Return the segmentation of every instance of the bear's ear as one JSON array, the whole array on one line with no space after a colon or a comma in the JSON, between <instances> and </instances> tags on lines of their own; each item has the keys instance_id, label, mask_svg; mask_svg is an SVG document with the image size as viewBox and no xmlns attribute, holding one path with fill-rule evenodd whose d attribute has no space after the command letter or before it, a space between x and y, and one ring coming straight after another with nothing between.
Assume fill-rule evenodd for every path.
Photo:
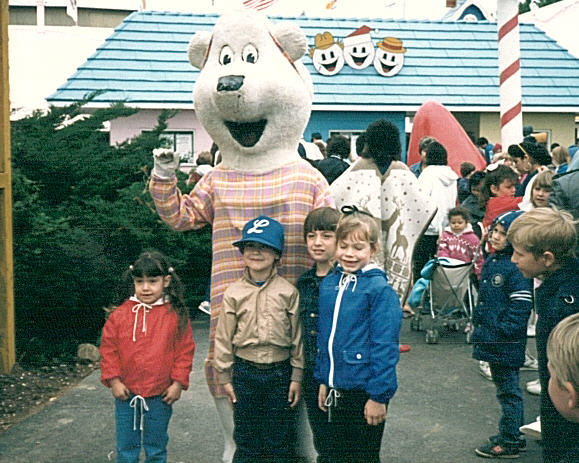
<instances>
[{"instance_id":1,"label":"bear's ear","mask_svg":"<svg viewBox=\"0 0 579 463\"><path fill-rule=\"evenodd\" d=\"M189 61L191 65L199 69L203 67L205 58L211 39L211 32L207 31L199 31L194 34L189 43L187 52Z\"/></svg>"},{"instance_id":2,"label":"bear's ear","mask_svg":"<svg viewBox=\"0 0 579 463\"><path fill-rule=\"evenodd\" d=\"M287 22L282 22L273 26L272 34L273 34L280 44L282 48L294 62L300 59L306 53L307 47L307 41L304 33L297 25Z\"/></svg>"}]
</instances>

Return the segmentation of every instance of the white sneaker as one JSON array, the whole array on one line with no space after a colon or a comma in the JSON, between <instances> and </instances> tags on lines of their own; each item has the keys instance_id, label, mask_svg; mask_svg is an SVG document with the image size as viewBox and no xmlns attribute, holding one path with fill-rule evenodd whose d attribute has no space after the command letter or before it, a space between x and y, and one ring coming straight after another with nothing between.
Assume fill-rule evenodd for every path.
<instances>
[{"instance_id":1,"label":"white sneaker","mask_svg":"<svg viewBox=\"0 0 579 463\"><path fill-rule=\"evenodd\" d=\"M526 383L526 391L533 395L540 395L541 393L541 387L540 380L538 379L536 380L530 381Z\"/></svg>"},{"instance_id":2,"label":"white sneaker","mask_svg":"<svg viewBox=\"0 0 579 463\"><path fill-rule=\"evenodd\" d=\"M531 438L537 440L541 440L541 428L540 417L537 417L537 421L525 425L520 427L519 429L522 433Z\"/></svg>"},{"instance_id":3,"label":"white sneaker","mask_svg":"<svg viewBox=\"0 0 579 463\"><path fill-rule=\"evenodd\" d=\"M479 361L479 373L484 377L487 379L492 381L492 376L490 368L489 363L484 361Z\"/></svg>"},{"instance_id":4,"label":"white sneaker","mask_svg":"<svg viewBox=\"0 0 579 463\"><path fill-rule=\"evenodd\" d=\"M198 307L198 311L199 310L209 315L211 315L211 309L210 302L206 301L202 301Z\"/></svg>"},{"instance_id":5,"label":"white sneaker","mask_svg":"<svg viewBox=\"0 0 579 463\"><path fill-rule=\"evenodd\" d=\"M526 352L525 353L525 360L524 364L521 368L521 370L526 371L537 371L538 369L538 360Z\"/></svg>"}]
</instances>

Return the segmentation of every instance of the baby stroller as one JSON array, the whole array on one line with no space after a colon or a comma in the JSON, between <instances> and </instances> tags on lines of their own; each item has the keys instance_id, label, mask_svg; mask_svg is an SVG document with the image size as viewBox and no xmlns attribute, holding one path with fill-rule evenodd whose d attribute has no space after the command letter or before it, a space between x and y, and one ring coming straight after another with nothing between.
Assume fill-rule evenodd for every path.
<instances>
[{"instance_id":1,"label":"baby stroller","mask_svg":"<svg viewBox=\"0 0 579 463\"><path fill-rule=\"evenodd\" d=\"M476 289L471 280L473 272L475 259L470 263L465 263L461 261L444 257L430 260L422 270L421 275L429 279L428 286L423 292L410 325L412 330L426 330L425 341L429 344L438 343L440 330L444 328L458 331L463 330L466 334L466 342L470 344L472 333L472 317L477 295Z\"/></svg>"}]
</instances>

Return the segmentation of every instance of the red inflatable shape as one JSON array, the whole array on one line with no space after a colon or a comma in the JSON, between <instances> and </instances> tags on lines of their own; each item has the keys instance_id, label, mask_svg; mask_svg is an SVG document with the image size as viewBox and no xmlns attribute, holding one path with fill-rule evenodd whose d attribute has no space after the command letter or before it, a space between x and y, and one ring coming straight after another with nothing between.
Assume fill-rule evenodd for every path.
<instances>
[{"instance_id":1,"label":"red inflatable shape","mask_svg":"<svg viewBox=\"0 0 579 463\"><path fill-rule=\"evenodd\" d=\"M431 136L438 140L445 148L448 154L448 164L460 177L460 165L464 162L470 162L475 165L476 170L482 170L487 166L484 158L454 116L440 103L433 101L428 101L421 106L416 113L409 142L407 164L411 165L421 160L418 151L419 141L425 136Z\"/></svg>"}]
</instances>

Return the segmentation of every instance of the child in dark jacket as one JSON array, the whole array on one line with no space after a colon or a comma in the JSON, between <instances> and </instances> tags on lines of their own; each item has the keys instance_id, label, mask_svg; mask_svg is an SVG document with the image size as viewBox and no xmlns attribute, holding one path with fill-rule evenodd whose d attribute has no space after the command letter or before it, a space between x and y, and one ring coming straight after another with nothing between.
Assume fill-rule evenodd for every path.
<instances>
[{"instance_id":1,"label":"child in dark jacket","mask_svg":"<svg viewBox=\"0 0 579 463\"><path fill-rule=\"evenodd\" d=\"M493 381L497 390L497 397L501 406L502 412L498 428L498 434L489 438L489 443L475 449L476 455L492 458L517 458L520 448L524 446L519 429L523 424L524 416L523 397L519 387L519 369L524 365L525 355L527 322L532 308L532 281L524 277L511 261L512 249L505 236L512 222L524 212L510 211L496 217L491 226L490 239L494 252L484 261L479 290L479 300L473 316L474 331L473 336L474 349L473 358L489 363Z\"/></svg>"},{"instance_id":2,"label":"child in dark jacket","mask_svg":"<svg viewBox=\"0 0 579 463\"><path fill-rule=\"evenodd\" d=\"M548 394L550 375L548 367L547 344L550 333L561 320L579 311L579 260L572 254L577 241L577 234L572 216L568 213L544 207L540 207L526 213L514 222L507 236L514 246L512 260L526 278L540 278L544 281L535 291L535 306L537 311L536 340L541 388L541 437L543 452L543 462L548 463L579 461L577 445L579 441L579 423L567 421L557 410Z\"/></svg>"},{"instance_id":3,"label":"child in dark jacket","mask_svg":"<svg viewBox=\"0 0 579 463\"><path fill-rule=\"evenodd\" d=\"M399 356L398 341L402 314L398 297L388 282L386 275L372 260L378 249L379 229L374 217L351 206L345 206L341 209L344 214L337 225L336 236L338 246L336 252L337 267L321 282L319 296L319 322L316 363L314 377L320 384L317 406L328 414L328 432L326 437L333 445L329 460L333 463L350 462L378 463L388 404L397 389L396 368Z\"/></svg>"},{"instance_id":4,"label":"child in dark jacket","mask_svg":"<svg viewBox=\"0 0 579 463\"><path fill-rule=\"evenodd\" d=\"M340 213L335 209L327 207L321 207L313 210L308 214L304 223L304 236L309 255L314 261L314 267L301 275L296 284L300 297L300 316L302 320L305 364L302 384L302 388L315 449L318 454L317 463L330 463L330 452L333 444L327 437L327 416L318 406L318 400L319 382L313 377L317 345L318 320L319 312L319 287L324 277L332 270L336 251L336 228Z\"/></svg>"}]
</instances>

